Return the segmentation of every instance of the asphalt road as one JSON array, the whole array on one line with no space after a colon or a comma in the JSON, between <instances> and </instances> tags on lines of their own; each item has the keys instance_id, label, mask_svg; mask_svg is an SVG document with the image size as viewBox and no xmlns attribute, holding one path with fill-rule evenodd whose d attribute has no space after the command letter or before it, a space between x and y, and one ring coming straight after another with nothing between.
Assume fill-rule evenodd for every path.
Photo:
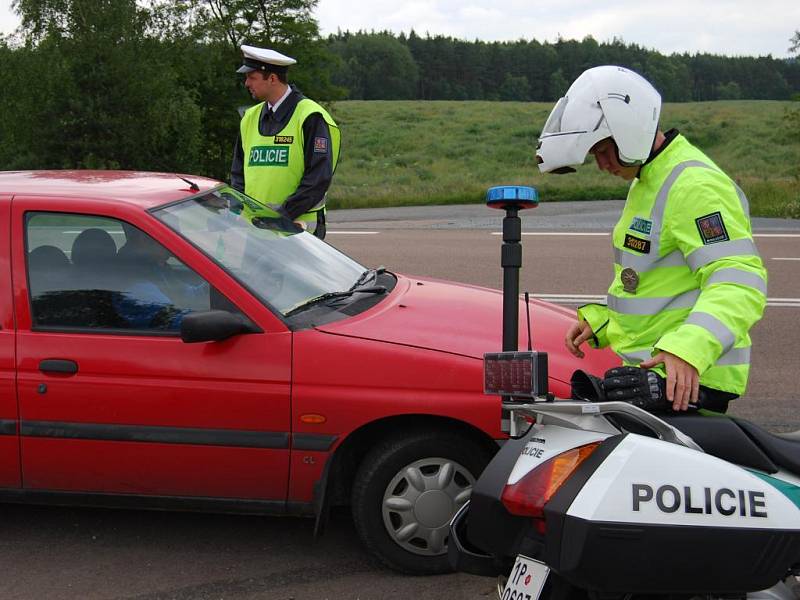
<instances>
[{"instance_id":1,"label":"asphalt road","mask_svg":"<svg viewBox=\"0 0 800 600\"><path fill-rule=\"evenodd\" d=\"M494 580L460 574L435 577L411 577L399 575L372 564L360 546L348 515L335 515L323 537L314 542L313 522L305 519L180 513L125 511L1 505L3 529L0 539L0 563L3 567L0 590L2 600L99 599L160 600L430 600L446 597L459 600L491 598Z\"/></svg>"},{"instance_id":2,"label":"asphalt road","mask_svg":"<svg viewBox=\"0 0 800 600\"><path fill-rule=\"evenodd\" d=\"M301 519L0 505L3 528L0 538L0 600L78 599L207 600L389 600L492 599L494 580L460 574L437 577L410 577L397 575L371 563L359 544L347 513L335 515L322 539L313 540L313 522ZM390 270L449 279L500 288L502 281L499 232L502 214L481 206L331 211L329 242L369 266L386 265ZM521 288L566 303L576 295L602 295L607 285L611 255L608 236L620 203L545 204L523 215L523 227L525 235ZM737 401L735 412L773 429L800 429L796 375L800 368L795 342L800 338L800 300L768 307L765 318L755 328L752 386L746 398ZM800 221L754 220L755 233L798 237L756 237L770 272L770 298L799 298L800 288Z\"/></svg>"},{"instance_id":3,"label":"asphalt road","mask_svg":"<svg viewBox=\"0 0 800 600\"><path fill-rule=\"evenodd\" d=\"M330 211L328 242L368 266L384 265L391 270L452 280L501 289L503 276L500 262L501 230L504 213L480 205ZM752 420L773 431L800 430L800 386L795 378L800 370L800 354L796 345L800 339L800 220L755 218L753 222L755 240L769 273L768 305L764 317L752 330L753 346L750 385L746 395L734 403L733 413ZM571 307L603 297L611 279L613 258L609 234L621 211L622 201L606 202L577 202L545 204L521 213L523 234L523 266L520 273L520 290Z\"/></svg>"}]
</instances>

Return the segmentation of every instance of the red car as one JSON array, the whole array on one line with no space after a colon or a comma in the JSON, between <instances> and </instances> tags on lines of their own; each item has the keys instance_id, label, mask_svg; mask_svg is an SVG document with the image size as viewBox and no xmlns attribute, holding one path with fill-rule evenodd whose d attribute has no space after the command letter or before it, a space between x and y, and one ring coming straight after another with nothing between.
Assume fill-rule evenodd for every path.
<instances>
[{"instance_id":1,"label":"red car","mask_svg":"<svg viewBox=\"0 0 800 600\"><path fill-rule=\"evenodd\" d=\"M482 394L482 355L501 346L501 294L497 291L368 269L302 230L270 209L214 180L170 174L77 171L0 173L0 256L0 500L312 515L321 523L331 505L351 505L356 527L368 549L394 569L418 573L445 571L449 517L469 496L474 481L501 441L499 399ZM600 351L579 362L562 349L563 334L572 318L571 311L531 300L540 349L550 352L550 390L565 397L570 373L580 366L600 373L617 362L612 355Z\"/></svg>"}]
</instances>

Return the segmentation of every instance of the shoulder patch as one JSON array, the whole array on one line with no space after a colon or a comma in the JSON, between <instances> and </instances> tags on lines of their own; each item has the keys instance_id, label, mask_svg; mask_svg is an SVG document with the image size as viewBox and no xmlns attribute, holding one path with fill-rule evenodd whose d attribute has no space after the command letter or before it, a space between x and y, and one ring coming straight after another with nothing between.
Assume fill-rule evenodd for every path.
<instances>
[{"instance_id":1,"label":"shoulder patch","mask_svg":"<svg viewBox=\"0 0 800 600\"><path fill-rule=\"evenodd\" d=\"M650 240L645 240L629 234L626 234L624 242L624 247L645 254L649 253L651 244Z\"/></svg>"},{"instance_id":2,"label":"shoulder patch","mask_svg":"<svg viewBox=\"0 0 800 600\"><path fill-rule=\"evenodd\" d=\"M327 153L328 147L328 139L324 137L314 137L314 153Z\"/></svg>"},{"instance_id":3,"label":"shoulder patch","mask_svg":"<svg viewBox=\"0 0 800 600\"><path fill-rule=\"evenodd\" d=\"M629 229L648 235L651 233L652 225L652 221L639 217L634 217L632 222Z\"/></svg>"},{"instance_id":4,"label":"shoulder patch","mask_svg":"<svg viewBox=\"0 0 800 600\"><path fill-rule=\"evenodd\" d=\"M720 212L716 212L695 219L696 225L704 245L726 241L730 239L725 226Z\"/></svg>"}]
</instances>

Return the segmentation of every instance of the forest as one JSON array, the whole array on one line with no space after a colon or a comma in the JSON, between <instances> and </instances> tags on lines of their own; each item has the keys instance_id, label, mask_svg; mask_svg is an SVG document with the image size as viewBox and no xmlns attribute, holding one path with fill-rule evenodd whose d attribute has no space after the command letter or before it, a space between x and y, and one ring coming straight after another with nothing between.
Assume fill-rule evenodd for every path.
<instances>
[{"instance_id":1,"label":"forest","mask_svg":"<svg viewBox=\"0 0 800 600\"><path fill-rule=\"evenodd\" d=\"M321 37L314 13L317 0L77 0L13 0L12 7L22 22L16 33L0 38L0 169L85 168L115 168L199 173L226 180L241 108L253 104L235 71L241 60L241 43L270 47L298 59L289 77L305 94L328 105L336 118L336 104L346 100L475 100L503 102L550 102L562 95L572 79L588 66L617 63L640 72L658 87L667 103L725 100L791 100L800 98L800 31L787 31L787 48L794 58L678 54L668 55L617 39L600 42L590 37L580 40L492 42L463 40L419 33L343 32ZM786 110L785 127L800 129L798 111ZM347 159L347 130L342 161Z\"/></svg>"},{"instance_id":2,"label":"forest","mask_svg":"<svg viewBox=\"0 0 800 600\"><path fill-rule=\"evenodd\" d=\"M707 54L675 54L666 56L660 52L618 40L600 43L591 37L579 41L560 39L554 43L521 40L513 42L464 41L442 36L418 36L413 30L409 35L380 32L339 33L328 38L329 49L340 59L332 72L332 81L345 89L349 99L377 100L396 99L440 100L551 101L563 95L571 81L587 68L604 64L622 65L642 74L658 88L666 102L754 99L785 100L800 92L800 61L775 59L770 56L752 57L731 57Z\"/></svg>"}]
</instances>

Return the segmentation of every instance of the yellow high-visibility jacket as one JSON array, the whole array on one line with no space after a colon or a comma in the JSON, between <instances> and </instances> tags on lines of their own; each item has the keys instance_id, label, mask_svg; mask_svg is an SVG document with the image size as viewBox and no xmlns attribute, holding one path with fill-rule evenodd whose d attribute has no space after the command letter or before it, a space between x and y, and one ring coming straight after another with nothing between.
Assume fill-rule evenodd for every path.
<instances>
[{"instance_id":1,"label":"yellow high-visibility jacket","mask_svg":"<svg viewBox=\"0 0 800 600\"><path fill-rule=\"evenodd\" d=\"M263 202L280 205L295 192L303 176L305 165L303 124L308 116L315 113L320 113L328 125L331 139L332 167L335 171L339 157L340 143L340 130L327 111L317 103L307 98L303 98L298 103L291 117L285 127L274 136L264 136L260 134L258 124L264 102L249 108L245 113L240 124L241 141L244 154L244 177L246 194ZM308 212L300 216L296 220L312 223L316 222L316 213L325 209L325 195L319 203Z\"/></svg>"},{"instance_id":2,"label":"yellow high-visibility jacket","mask_svg":"<svg viewBox=\"0 0 800 600\"><path fill-rule=\"evenodd\" d=\"M747 199L739 187L699 150L678 134L649 162L643 166L630 188L622 215L613 232L613 244L615 252L614 279L608 290L607 305L587 305L578 309L578 316L592 327L595 337L589 344L595 347L610 346L628 365L636 365L661 351L672 353L695 367L704 386L741 395L745 391L749 372L751 342L748 331L762 316L766 302L767 274L752 238Z\"/></svg>"}]
</instances>

